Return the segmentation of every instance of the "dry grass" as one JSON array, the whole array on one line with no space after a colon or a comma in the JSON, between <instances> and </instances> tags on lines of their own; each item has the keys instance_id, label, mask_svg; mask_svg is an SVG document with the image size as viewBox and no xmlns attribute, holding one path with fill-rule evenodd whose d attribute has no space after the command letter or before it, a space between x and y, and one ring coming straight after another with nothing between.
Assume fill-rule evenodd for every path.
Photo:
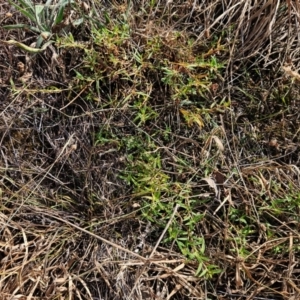
<instances>
[{"instance_id":1,"label":"dry grass","mask_svg":"<svg viewBox=\"0 0 300 300\"><path fill-rule=\"evenodd\" d=\"M207 1L201 4L196 1L96 1L78 3L66 13L70 22L85 14L89 16L80 26L62 25L65 31L55 28L54 43L41 54L32 54L3 42L0 49L0 151L1 232L0 237L0 287L2 299L295 299L300 299L299 264L299 231L300 179L299 136L298 35L299 5L291 1L246 1ZM0 41L14 40L29 45L36 41L38 34L25 30L3 30L2 25L28 23L27 19L5 2L0 0Z\"/></svg>"}]
</instances>

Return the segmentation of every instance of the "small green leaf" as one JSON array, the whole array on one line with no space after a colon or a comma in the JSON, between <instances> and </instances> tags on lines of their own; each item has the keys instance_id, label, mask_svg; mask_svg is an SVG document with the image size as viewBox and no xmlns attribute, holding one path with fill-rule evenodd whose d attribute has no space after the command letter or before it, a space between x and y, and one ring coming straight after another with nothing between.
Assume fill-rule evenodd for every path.
<instances>
[{"instance_id":1,"label":"small green leaf","mask_svg":"<svg viewBox=\"0 0 300 300\"><path fill-rule=\"evenodd\" d=\"M200 262L199 263L197 270L195 274L195 276L197 276L202 277L198 275L202 274L200 273L202 270L203 264L204 263Z\"/></svg>"},{"instance_id":2,"label":"small green leaf","mask_svg":"<svg viewBox=\"0 0 300 300\"><path fill-rule=\"evenodd\" d=\"M54 24L56 25L60 23L61 23L62 19L63 21L64 13L64 6L61 6L59 9L58 13L55 19Z\"/></svg>"},{"instance_id":3,"label":"small green leaf","mask_svg":"<svg viewBox=\"0 0 300 300\"><path fill-rule=\"evenodd\" d=\"M35 5L35 14L38 15L39 15L44 11L45 7L44 5Z\"/></svg>"}]
</instances>

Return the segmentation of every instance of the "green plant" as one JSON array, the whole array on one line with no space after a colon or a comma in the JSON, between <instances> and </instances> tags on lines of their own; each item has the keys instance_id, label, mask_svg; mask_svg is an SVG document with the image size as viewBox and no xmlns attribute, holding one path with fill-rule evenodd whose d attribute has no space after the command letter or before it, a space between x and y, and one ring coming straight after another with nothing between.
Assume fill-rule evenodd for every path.
<instances>
[{"instance_id":1,"label":"green plant","mask_svg":"<svg viewBox=\"0 0 300 300\"><path fill-rule=\"evenodd\" d=\"M192 191L188 183L174 182L171 177L163 171L162 162L156 145L150 140L145 140L141 137L128 137L122 141L127 150L128 154L127 158L129 163L126 169L122 174L122 178L133 187L135 201L140 201L142 210L143 219L144 218L158 228L163 229L169 221L174 210L174 203L178 204L180 208L168 230L165 238L163 242L166 245L175 243L181 253L189 261L197 264L196 276L210 278L216 274L220 273L219 268L210 261L206 254L206 247L205 240L198 231L199 224L205 217L205 215L196 211L196 207L200 202L191 199Z\"/></svg>"},{"instance_id":2,"label":"green plant","mask_svg":"<svg viewBox=\"0 0 300 300\"><path fill-rule=\"evenodd\" d=\"M196 225L205 217L203 214L197 213L192 212L191 206L193 206L192 202L187 205L181 203L185 200L181 199L180 201L183 209L181 212L181 221L175 221L169 229L169 235L165 242L175 241L182 254L192 261L197 261L198 266L195 275L200 277L211 278L215 274L219 274L220 272L219 268L215 265L210 263L210 261L205 252L206 248L205 239L197 234L195 234Z\"/></svg>"},{"instance_id":3,"label":"green plant","mask_svg":"<svg viewBox=\"0 0 300 300\"><path fill-rule=\"evenodd\" d=\"M39 34L36 44L35 48L40 48L45 40L50 40L54 32L58 28L65 28L68 22L65 19L67 8L71 6L75 1L73 0L59 0L57 3L53 4L53 0L49 0L44 4L36 4L29 0L18 0L18 4L10 0L8 2L16 8L16 9L33 23L33 25L24 24L20 24L8 25L2 27L5 29L23 29L30 30ZM35 52L34 49L23 44L15 41L10 41L10 43L22 48L29 52ZM83 20L82 18L70 22L73 26L81 24ZM49 45L50 43L46 44Z\"/></svg>"}]
</instances>

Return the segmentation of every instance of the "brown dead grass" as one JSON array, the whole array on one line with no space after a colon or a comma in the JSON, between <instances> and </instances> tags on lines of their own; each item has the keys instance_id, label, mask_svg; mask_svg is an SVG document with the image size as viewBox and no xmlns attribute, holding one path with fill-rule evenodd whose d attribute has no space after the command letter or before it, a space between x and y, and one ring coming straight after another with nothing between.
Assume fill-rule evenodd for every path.
<instances>
[{"instance_id":1,"label":"brown dead grass","mask_svg":"<svg viewBox=\"0 0 300 300\"><path fill-rule=\"evenodd\" d=\"M208 1L199 5L197 1L160 1L151 8L147 0L130 3L120 1L106 2L84 2L98 11L99 21L104 22L103 7L114 22L129 9L130 39L112 49L105 45L97 50L103 57L98 66L105 69L100 95L93 84L84 84L75 79L74 68L88 76L93 73L85 69L83 47L56 47L60 62L53 65L53 52L47 50L43 55L31 57L16 47L0 44L0 110L1 180L0 289L2 299L284 299L299 299L299 204L289 204L299 201L300 176L299 145L299 87L284 76L297 77L299 40L297 34L300 9L296 1ZM193 233L204 238L209 263L219 267L221 272L209 278L194 276L198 266L194 261L187 261L176 246L161 243L164 231L141 218L139 197L120 176L129 164L127 149L118 145L120 138L132 136L140 137L141 131L154 138L162 158L164 172L172 175L176 183L191 183L192 196L200 201L194 209L205 215ZM149 40L161 36L163 46L148 63L170 60L174 69L188 74L189 70L179 64L184 57L190 64L197 55L216 56L226 63L226 70L209 83L209 89L201 99L201 107L209 108L211 119L205 121L202 129L195 125L186 126L179 103L170 99L173 90L162 83L158 74L145 66L144 77L125 80L121 71L132 72L132 67L124 57L137 47L142 51ZM140 126L134 121L137 111L131 109L132 102L123 106L114 104L135 92L148 91L151 85L151 106L159 116ZM4 1L0 2L1 25L27 22ZM14 39L29 44L36 38L30 32L4 31L0 26L0 40ZM89 48L90 27L70 29L79 44ZM114 135L106 144L95 144L95 134L105 127ZM104 65L109 50L126 62L121 66ZM212 102L219 105L225 96L231 105L222 111L211 107ZM184 46L187 37L193 37L196 42L190 54ZM171 129L170 141L160 134L167 127ZM179 172L177 161L185 160L188 166ZM98 101L86 100L90 95L100 97ZM45 92L51 85L57 92ZM245 227L250 233L242 240ZM179 215L174 207L174 215Z\"/></svg>"}]
</instances>

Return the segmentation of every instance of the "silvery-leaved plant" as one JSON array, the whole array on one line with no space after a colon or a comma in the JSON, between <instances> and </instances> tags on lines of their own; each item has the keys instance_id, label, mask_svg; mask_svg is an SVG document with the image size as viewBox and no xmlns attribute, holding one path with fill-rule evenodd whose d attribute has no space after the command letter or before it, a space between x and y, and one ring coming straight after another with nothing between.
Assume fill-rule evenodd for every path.
<instances>
[{"instance_id":1,"label":"silvery-leaved plant","mask_svg":"<svg viewBox=\"0 0 300 300\"><path fill-rule=\"evenodd\" d=\"M21 13L31 21L32 25L21 24L7 25L2 28L9 29L24 29L31 30L39 34L35 47L36 48L29 47L19 42L11 40L6 42L11 44L15 44L16 46L20 47L29 52L33 52L33 53L42 51L46 49L48 45L52 43L51 38L54 32L54 28L60 28L62 29L68 25L65 21L65 9L74 3L74 0L47 0L45 4L35 4L29 0L18 0L17 3L13 2L12 0L8 0L11 5L12 5ZM71 22L71 24L75 26L81 24L84 20L81 18ZM45 44L42 46L43 42Z\"/></svg>"}]
</instances>

